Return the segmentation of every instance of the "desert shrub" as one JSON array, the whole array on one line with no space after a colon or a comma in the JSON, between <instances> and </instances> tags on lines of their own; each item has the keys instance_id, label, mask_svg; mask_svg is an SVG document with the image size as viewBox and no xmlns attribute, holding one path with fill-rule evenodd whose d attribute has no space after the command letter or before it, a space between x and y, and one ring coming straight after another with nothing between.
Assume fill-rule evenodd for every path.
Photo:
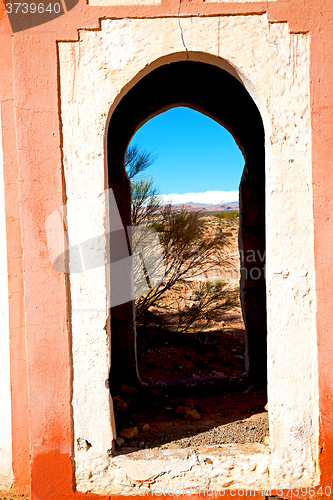
<instances>
[{"instance_id":1,"label":"desert shrub","mask_svg":"<svg viewBox=\"0 0 333 500\"><path fill-rule=\"evenodd\" d=\"M219 279L215 279L217 280L209 280L203 283L202 286L202 290L208 293L214 293L217 291L218 291L227 285L226 281Z\"/></svg>"},{"instance_id":2,"label":"desert shrub","mask_svg":"<svg viewBox=\"0 0 333 500\"><path fill-rule=\"evenodd\" d=\"M160 232L164 231L164 227L163 223L159 222L154 222L156 223L153 223L151 227L158 232Z\"/></svg>"},{"instance_id":3,"label":"desert shrub","mask_svg":"<svg viewBox=\"0 0 333 500\"><path fill-rule=\"evenodd\" d=\"M160 234L160 240L164 262L165 276L163 282L136 300L136 320L143 323L147 321L151 322L153 317L149 310L160 301L163 296L168 290L190 278L200 277L205 273L223 267L224 270L233 268L226 254L225 250L228 245L228 241L223 233L219 232L207 234L203 238L203 219L195 212L187 212L184 208L175 216L171 206L163 207L163 230ZM206 284L201 285L198 292L200 299L195 306L186 308L179 312L180 323L186 327L201 318L208 318L208 311L212 310L211 305L218 300L223 301L219 305L220 310L223 304L230 309L231 301L235 306L234 294L226 287L224 282L217 282L209 288Z\"/></svg>"}]
</instances>

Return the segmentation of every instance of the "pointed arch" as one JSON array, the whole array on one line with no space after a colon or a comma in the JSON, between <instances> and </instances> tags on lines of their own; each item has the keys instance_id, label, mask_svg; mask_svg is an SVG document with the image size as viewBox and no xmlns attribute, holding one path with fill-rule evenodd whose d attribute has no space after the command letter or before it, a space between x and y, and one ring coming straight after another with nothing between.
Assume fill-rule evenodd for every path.
<instances>
[{"instance_id":1,"label":"pointed arch","mask_svg":"<svg viewBox=\"0 0 333 500\"><path fill-rule=\"evenodd\" d=\"M246 368L252 380L261 385L267 385L267 342L265 263L265 165L264 126L258 107L232 67L225 62L220 66L211 62L175 60L166 64L161 64L130 84L110 115L107 139L108 186L113 188L124 226L130 225L130 190L128 180L124 170L124 159L127 147L133 135L147 121L154 116L176 106L183 105L201 112L211 117L223 126L233 135L245 158L245 165L240 185L240 222L239 243L241 258L241 300L246 332L247 359ZM135 384L138 380L136 357L134 307L131 302L113 308L111 313L112 333L112 355L110 383L117 381L127 384ZM250 251L252 258L247 258Z\"/></svg>"}]
</instances>

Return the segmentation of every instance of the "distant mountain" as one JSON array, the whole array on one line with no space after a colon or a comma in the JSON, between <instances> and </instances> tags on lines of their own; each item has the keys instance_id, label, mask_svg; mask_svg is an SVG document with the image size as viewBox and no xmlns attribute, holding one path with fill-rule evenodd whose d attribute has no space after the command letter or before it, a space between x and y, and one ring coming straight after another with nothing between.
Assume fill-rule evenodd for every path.
<instances>
[{"instance_id":1,"label":"distant mountain","mask_svg":"<svg viewBox=\"0 0 333 500\"><path fill-rule=\"evenodd\" d=\"M172 207L174 211L179 210L182 208L186 208L189 212L221 212L229 210L230 211L239 211L239 202L233 202L227 203L217 205L211 204L188 203L178 204L173 204Z\"/></svg>"},{"instance_id":2,"label":"distant mountain","mask_svg":"<svg viewBox=\"0 0 333 500\"><path fill-rule=\"evenodd\" d=\"M172 212L176 212L184 208L189 212L214 213L218 212L231 211L239 211L239 202L233 202L227 203L217 205L209 204L190 203L176 204L172 204ZM162 213L163 211L163 205L160 209L156 210L155 214ZM138 210L140 214L144 214L145 208L142 208Z\"/></svg>"},{"instance_id":3,"label":"distant mountain","mask_svg":"<svg viewBox=\"0 0 333 500\"><path fill-rule=\"evenodd\" d=\"M166 195L161 195L162 199L165 204L169 203L173 205L182 205L186 204L200 206L205 206L206 209L209 205L216 206L221 206L227 204L238 203L239 195L238 191L219 191L208 191L204 192L192 193L178 194L174 193Z\"/></svg>"}]
</instances>

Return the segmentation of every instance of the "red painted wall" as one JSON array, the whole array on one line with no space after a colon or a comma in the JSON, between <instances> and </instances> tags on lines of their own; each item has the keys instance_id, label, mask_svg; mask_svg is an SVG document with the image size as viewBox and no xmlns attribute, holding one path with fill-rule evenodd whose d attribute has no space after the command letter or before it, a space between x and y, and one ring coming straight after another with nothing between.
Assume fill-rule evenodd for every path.
<instances>
[{"instance_id":1,"label":"red painted wall","mask_svg":"<svg viewBox=\"0 0 333 500\"><path fill-rule=\"evenodd\" d=\"M31 485L33 499L86 498L104 498L99 496L74 493L72 460L71 385L70 334L68 323L67 284L65 275L56 273L49 262L44 227L46 217L63 204L63 174L61 164L61 147L57 53L57 40L76 40L78 28L98 28L100 17L145 17L178 15L179 2L175 0L162 0L161 5L141 6L90 7L82 0L68 13L42 26L12 34L2 0L0 6L1 68L0 79L1 117L3 126L4 167L8 258L11 350L13 450L13 463L16 485L22 491ZM181 0L181 15L203 15L267 13L269 21L287 21L291 32L310 32L310 82L312 138L318 349L320 411L320 457L321 485L332 485L333 471L333 421L332 400L333 374L333 288L331 251L333 244L333 99L333 0L279 0L268 2L207 4L203 1Z\"/></svg>"}]
</instances>

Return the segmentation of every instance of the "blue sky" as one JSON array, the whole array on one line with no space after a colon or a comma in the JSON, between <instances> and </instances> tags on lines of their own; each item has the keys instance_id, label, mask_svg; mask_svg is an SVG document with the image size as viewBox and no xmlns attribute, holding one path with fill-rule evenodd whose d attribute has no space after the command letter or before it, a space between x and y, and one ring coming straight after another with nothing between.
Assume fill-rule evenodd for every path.
<instances>
[{"instance_id":1,"label":"blue sky","mask_svg":"<svg viewBox=\"0 0 333 500\"><path fill-rule=\"evenodd\" d=\"M244 158L233 138L229 132L216 122L203 114L186 107L178 107L167 111L153 118L140 128L133 137L131 143L149 151L156 153L158 157L154 164L144 174L154 176L155 184L159 189L160 194L168 194L173 193L182 194L190 192L203 192L211 190L230 191L238 190L240 180L244 165Z\"/></svg>"}]
</instances>

